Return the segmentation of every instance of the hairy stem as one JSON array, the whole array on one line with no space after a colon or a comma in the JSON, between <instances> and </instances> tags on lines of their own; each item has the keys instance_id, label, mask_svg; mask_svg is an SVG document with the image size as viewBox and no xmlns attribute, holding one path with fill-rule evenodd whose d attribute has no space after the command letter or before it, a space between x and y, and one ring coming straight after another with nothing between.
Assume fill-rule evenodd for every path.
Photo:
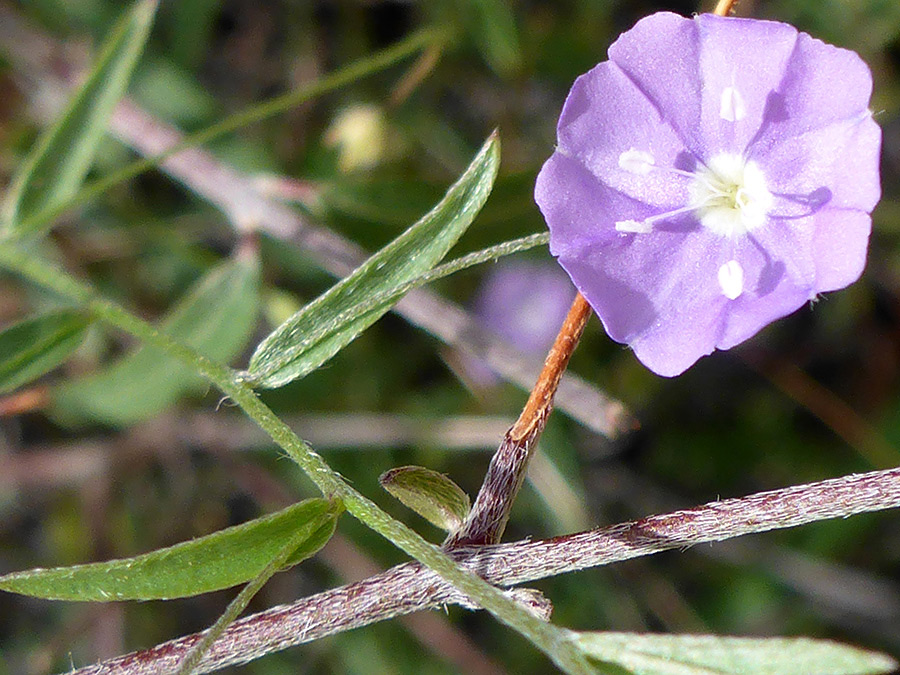
<instances>
[{"instance_id":1,"label":"hairy stem","mask_svg":"<svg viewBox=\"0 0 900 675\"><path fill-rule=\"evenodd\" d=\"M447 539L443 547L448 550L460 546L498 543L508 521L513 504L526 475L528 463L552 410L554 396L573 352L579 341L591 312L590 306L582 295L578 292L545 361L544 367L518 419L506 434L493 458L474 504L462 526Z\"/></svg>"},{"instance_id":2,"label":"hairy stem","mask_svg":"<svg viewBox=\"0 0 900 675\"><path fill-rule=\"evenodd\" d=\"M844 518L861 513L900 507L900 468L854 475L705 504L697 507L551 539L458 549L451 553L460 565L476 572L492 584L503 586L517 584L669 550L725 540L744 535L792 527L832 518ZM201 662L197 672L209 672L326 636L425 609L466 600L453 587L417 563L406 563L364 580L324 592L244 618L230 625ZM198 633L75 671L69 675L146 675L171 672L181 656L203 636Z\"/></svg>"}]
</instances>

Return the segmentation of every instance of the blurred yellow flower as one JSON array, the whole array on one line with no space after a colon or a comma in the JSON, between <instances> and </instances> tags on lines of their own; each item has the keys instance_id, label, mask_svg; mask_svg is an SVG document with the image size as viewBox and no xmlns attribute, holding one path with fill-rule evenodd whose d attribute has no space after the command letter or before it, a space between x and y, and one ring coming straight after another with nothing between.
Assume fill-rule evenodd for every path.
<instances>
[{"instance_id":1,"label":"blurred yellow flower","mask_svg":"<svg viewBox=\"0 0 900 675\"><path fill-rule=\"evenodd\" d=\"M336 117L325 134L324 143L329 146L336 146L338 151L338 168L346 174L357 170L371 168L380 162L384 154L387 136L387 127L383 112L378 106L371 104L357 104L342 110Z\"/></svg>"}]
</instances>

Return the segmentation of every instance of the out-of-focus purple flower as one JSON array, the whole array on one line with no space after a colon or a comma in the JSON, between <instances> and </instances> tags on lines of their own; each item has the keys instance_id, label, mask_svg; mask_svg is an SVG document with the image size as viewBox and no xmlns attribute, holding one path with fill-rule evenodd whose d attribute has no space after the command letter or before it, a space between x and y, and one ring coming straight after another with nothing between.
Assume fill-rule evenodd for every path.
<instances>
[{"instance_id":1,"label":"out-of-focus purple flower","mask_svg":"<svg viewBox=\"0 0 900 675\"><path fill-rule=\"evenodd\" d=\"M675 376L715 349L729 349L823 292L843 288L857 279L864 268L872 211L880 196L878 167L881 135L868 107L873 82L866 64L853 52L828 45L783 23L703 15L690 19L659 12L640 21L609 48L609 59L575 80L558 123L558 147L538 175L535 196L551 231L551 250L599 316L612 339L629 344L643 363L659 375Z\"/></svg>"},{"instance_id":2,"label":"out-of-focus purple flower","mask_svg":"<svg viewBox=\"0 0 900 675\"><path fill-rule=\"evenodd\" d=\"M554 265L523 260L512 260L500 263L492 269L483 282L475 301L474 310L481 323L495 332L523 351L529 353L545 353L551 345L566 315L575 295L575 290L567 277Z\"/></svg>"},{"instance_id":3,"label":"out-of-focus purple flower","mask_svg":"<svg viewBox=\"0 0 900 675\"><path fill-rule=\"evenodd\" d=\"M536 262L519 258L505 260L490 268L478 290L472 304L473 313L481 325L502 337L523 352L543 357L549 349L568 311L576 292L570 280L558 266L548 262ZM478 389L488 389L501 383L499 377L479 358L460 352L454 360L454 365L466 381Z\"/></svg>"}]
</instances>

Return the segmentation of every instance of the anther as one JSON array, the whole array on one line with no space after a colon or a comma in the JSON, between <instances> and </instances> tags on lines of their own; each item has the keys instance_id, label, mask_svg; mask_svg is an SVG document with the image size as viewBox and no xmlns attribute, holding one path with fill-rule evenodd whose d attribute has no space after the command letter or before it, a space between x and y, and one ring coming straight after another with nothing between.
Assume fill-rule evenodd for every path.
<instances>
[{"instance_id":1,"label":"anther","mask_svg":"<svg viewBox=\"0 0 900 675\"><path fill-rule=\"evenodd\" d=\"M744 273L741 265L735 260L730 260L719 268L718 273L718 281L721 289L724 296L730 300L736 300L743 292Z\"/></svg>"},{"instance_id":2,"label":"anther","mask_svg":"<svg viewBox=\"0 0 900 675\"><path fill-rule=\"evenodd\" d=\"M628 172L638 175L646 175L652 170L655 163L655 158L650 153L632 148L620 154L618 161L619 167Z\"/></svg>"},{"instance_id":3,"label":"anther","mask_svg":"<svg viewBox=\"0 0 900 675\"><path fill-rule=\"evenodd\" d=\"M735 87L730 86L725 88L722 92L720 103L720 116L724 121L734 122L742 120L746 117L746 106L742 96Z\"/></svg>"}]
</instances>

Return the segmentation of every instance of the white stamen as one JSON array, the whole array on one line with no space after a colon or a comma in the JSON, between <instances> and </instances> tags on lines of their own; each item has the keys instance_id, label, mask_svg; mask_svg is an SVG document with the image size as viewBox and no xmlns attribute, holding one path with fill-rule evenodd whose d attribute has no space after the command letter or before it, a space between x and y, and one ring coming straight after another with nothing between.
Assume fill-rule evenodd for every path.
<instances>
[{"instance_id":1,"label":"white stamen","mask_svg":"<svg viewBox=\"0 0 900 675\"><path fill-rule=\"evenodd\" d=\"M652 223L647 220L642 221L629 220L615 222L615 228L618 232L629 233L637 233L642 234L650 232L652 229Z\"/></svg>"},{"instance_id":2,"label":"white stamen","mask_svg":"<svg viewBox=\"0 0 900 675\"><path fill-rule=\"evenodd\" d=\"M735 260L730 260L719 268L718 273L718 282L724 296L731 300L737 299L743 292L743 288L744 276L742 266Z\"/></svg>"},{"instance_id":3,"label":"white stamen","mask_svg":"<svg viewBox=\"0 0 900 675\"><path fill-rule=\"evenodd\" d=\"M746 117L746 106L742 96L735 87L730 86L725 88L722 92L720 104L720 117L724 120L731 122L740 121Z\"/></svg>"},{"instance_id":4,"label":"white stamen","mask_svg":"<svg viewBox=\"0 0 900 675\"><path fill-rule=\"evenodd\" d=\"M650 153L632 148L620 154L618 161L619 167L628 172L639 175L647 175L652 169L655 164L655 159Z\"/></svg>"},{"instance_id":5,"label":"white stamen","mask_svg":"<svg viewBox=\"0 0 900 675\"><path fill-rule=\"evenodd\" d=\"M661 213L651 216L641 221L631 220L617 221L614 226L617 231L629 233L639 233L643 234L651 231L655 223L671 219L681 214L693 211L695 208L692 204L684 207Z\"/></svg>"}]
</instances>

